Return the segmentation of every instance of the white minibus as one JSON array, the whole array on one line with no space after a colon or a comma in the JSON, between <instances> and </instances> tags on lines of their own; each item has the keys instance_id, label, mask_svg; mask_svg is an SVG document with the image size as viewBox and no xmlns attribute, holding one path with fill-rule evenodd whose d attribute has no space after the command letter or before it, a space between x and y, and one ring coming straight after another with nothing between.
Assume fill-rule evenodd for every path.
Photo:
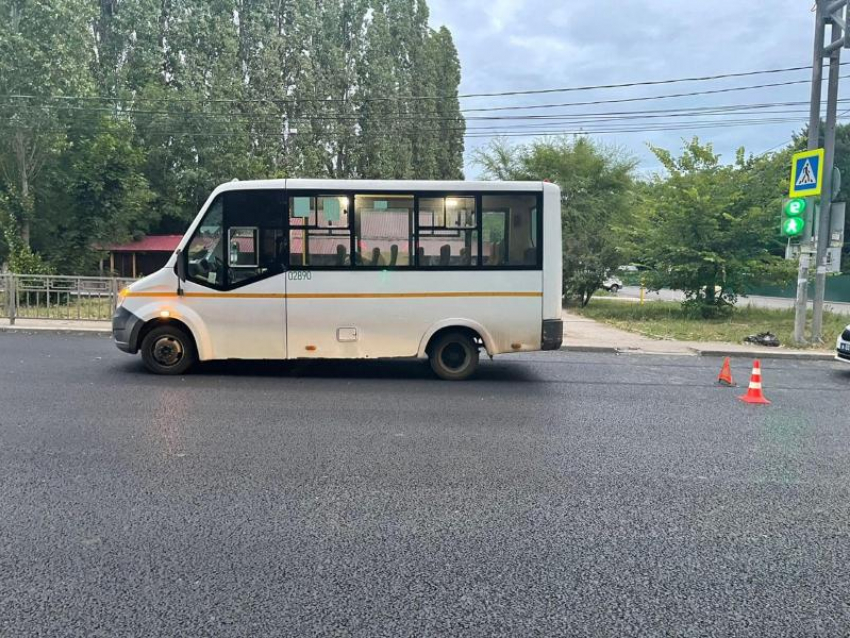
<instances>
[{"instance_id":1,"label":"white minibus","mask_svg":"<svg viewBox=\"0 0 850 638\"><path fill-rule=\"evenodd\" d=\"M463 379L475 372L482 349L487 355L559 349L563 338L560 190L550 182L391 181L284 179L261 181L235 181L219 186L210 196L164 268L121 291L119 306L113 318L113 335L120 350L140 354L148 370L162 374L183 374L197 361L217 360L427 358L436 374L443 379Z\"/></svg>"}]
</instances>

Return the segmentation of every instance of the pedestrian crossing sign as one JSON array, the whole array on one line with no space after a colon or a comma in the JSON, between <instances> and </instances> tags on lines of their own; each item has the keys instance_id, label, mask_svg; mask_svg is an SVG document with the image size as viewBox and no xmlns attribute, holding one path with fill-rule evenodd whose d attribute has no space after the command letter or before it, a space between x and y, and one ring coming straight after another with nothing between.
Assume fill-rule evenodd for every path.
<instances>
[{"instance_id":1,"label":"pedestrian crossing sign","mask_svg":"<svg viewBox=\"0 0 850 638\"><path fill-rule=\"evenodd\" d=\"M824 148L795 154L792 158L792 164L789 197L794 198L819 196L822 192L824 164Z\"/></svg>"}]
</instances>

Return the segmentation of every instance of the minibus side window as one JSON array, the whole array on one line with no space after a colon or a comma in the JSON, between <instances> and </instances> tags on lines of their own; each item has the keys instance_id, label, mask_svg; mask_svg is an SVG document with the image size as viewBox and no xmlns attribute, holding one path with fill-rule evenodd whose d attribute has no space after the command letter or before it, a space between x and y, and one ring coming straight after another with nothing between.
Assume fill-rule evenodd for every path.
<instances>
[{"instance_id":1,"label":"minibus side window","mask_svg":"<svg viewBox=\"0 0 850 638\"><path fill-rule=\"evenodd\" d=\"M355 195L355 265L371 267L408 267L412 265L412 238L414 199L413 195L383 194L381 195Z\"/></svg>"},{"instance_id":2,"label":"minibus side window","mask_svg":"<svg viewBox=\"0 0 850 638\"><path fill-rule=\"evenodd\" d=\"M227 263L227 286L249 283L265 276L282 272L284 241L284 198L282 190L234 190L225 193L225 218L228 240Z\"/></svg>"},{"instance_id":3,"label":"minibus side window","mask_svg":"<svg viewBox=\"0 0 850 638\"><path fill-rule=\"evenodd\" d=\"M218 287L224 285L225 271L223 232L223 199L220 195L208 209L201 223L196 230L187 248L188 262L188 279L200 284Z\"/></svg>"},{"instance_id":4,"label":"minibus side window","mask_svg":"<svg viewBox=\"0 0 850 638\"><path fill-rule=\"evenodd\" d=\"M421 197L419 201L417 263L420 268L473 267L478 266L478 234L475 197Z\"/></svg>"},{"instance_id":5,"label":"minibus side window","mask_svg":"<svg viewBox=\"0 0 850 638\"><path fill-rule=\"evenodd\" d=\"M494 268L502 266L539 266L540 249L538 235L538 218L537 197L533 195L483 195L482 200L482 229L483 237L482 248L483 266Z\"/></svg>"},{"instance_id":6,"label":"minibus side window","mask_svg":"<svg viewBox=\"0 0 850 638\"><path fill-rule=\"evenodd\" d=\"M290 218L289 263L292 268L314 267L329 268L342 268L350 266L350 254L351 235L349 217L350 204L348 196L341 194L321 194L317 195L295 194L289 197Z\"/></svg>"},{"instance_id":7,"label":"minibus side window","mask_svg":"<svg viewBox=\"0 0 850 638\"><path fill-rule=\"evenodd\" d=\"M222 289L240 286L270 275L282 272L284 242L284 199L282 190L240 190L224 192L213 201L188 244L188 279L201 285Z\"/></svg>"}]
</instances>

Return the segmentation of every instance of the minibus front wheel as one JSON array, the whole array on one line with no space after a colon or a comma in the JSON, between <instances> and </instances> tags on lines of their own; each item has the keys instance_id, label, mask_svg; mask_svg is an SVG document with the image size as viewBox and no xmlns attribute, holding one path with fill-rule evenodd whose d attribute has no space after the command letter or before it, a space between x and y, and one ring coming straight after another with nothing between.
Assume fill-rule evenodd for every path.
<instances>
[{"instance_id":1,"label":"minibus front wheel","mask_svg":"<svg viewBox=\"0 0 850 638\"><path fill-rule=\"evenodd\" d=\"M197 352L191 336L179 326L167 323L151 329L145 336L140 347L143 361L147 369L155 374L177 375L185 373L197 360Z\"/></svg>"}]
</instances>

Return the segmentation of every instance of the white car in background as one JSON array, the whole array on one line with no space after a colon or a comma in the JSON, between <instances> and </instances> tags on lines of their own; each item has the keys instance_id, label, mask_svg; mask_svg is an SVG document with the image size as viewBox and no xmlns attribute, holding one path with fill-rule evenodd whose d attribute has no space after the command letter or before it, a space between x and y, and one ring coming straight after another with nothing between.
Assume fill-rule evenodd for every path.
<instances>
[{"instance_id":1,"label":"white car in background","mask_svg":"<svg viewBox=\"0 0 850 638\"><path fill-rule=\"evenodd\" d=\"M850 364L850 326L847 326L841 335L838 337L836 346L837 350L836 359Z\"/></svg>"},{"instance_id":2,"label":"white car in background","mask_svg":"<svg viewBox=\"0 0 850 638\"><path fill-rule=\"evenodd\" d=\"M610 276L605 280L603 281L602 286L603 289L609 292L616 293L623 288L623 281L619 278L615 276Z\"/></svg>"}]
</instances>

